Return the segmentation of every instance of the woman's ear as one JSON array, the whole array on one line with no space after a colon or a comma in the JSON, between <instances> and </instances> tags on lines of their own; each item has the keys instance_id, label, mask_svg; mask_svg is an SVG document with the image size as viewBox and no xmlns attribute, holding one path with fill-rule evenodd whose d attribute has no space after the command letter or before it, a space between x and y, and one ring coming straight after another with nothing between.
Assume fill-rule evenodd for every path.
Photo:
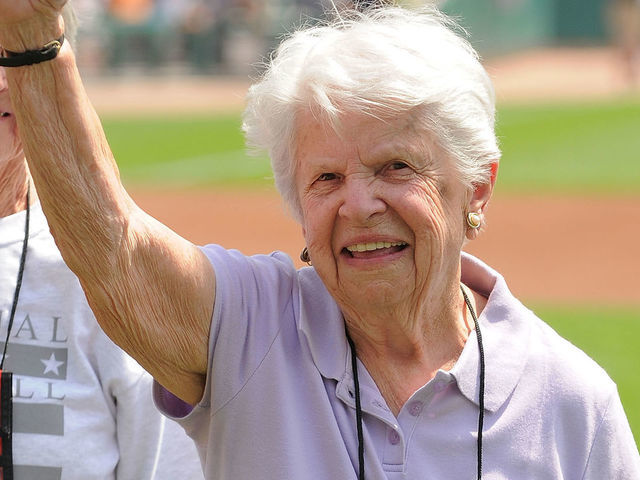
<instances>
[{"instance_id":1,"label":"woman's ear","mask_svg":"<svg viewBox=\"0 0 640 480\"><path fill-rule=\"evenodd\" d=\"M491 163L491 173L489 182L475 186L468 203L465 221L467 222L467 230L466 235L469 240L475 239L484 222L484 212L493 192L498 170L498 162ZM469 214L474 214L472 219L469 219Z\"/></svg>"}]
</instances>

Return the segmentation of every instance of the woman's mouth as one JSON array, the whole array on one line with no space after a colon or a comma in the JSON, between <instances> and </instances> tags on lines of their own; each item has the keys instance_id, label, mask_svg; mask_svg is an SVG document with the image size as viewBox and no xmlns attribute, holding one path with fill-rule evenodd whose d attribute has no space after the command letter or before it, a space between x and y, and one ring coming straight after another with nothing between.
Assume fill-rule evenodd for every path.
<instances>
[{"instance_id":1,"label":"woman's mouth","mask_svg":"<svg viewBox=\"0 0 640 480\"><path fill-rule=\"evenodd\" d=\"M368 258L397 252L402 250L409 245L405 242L386 242L378 242L360 243L348 246L342 249L353 258Z\"/></svg>"}]
</instances>

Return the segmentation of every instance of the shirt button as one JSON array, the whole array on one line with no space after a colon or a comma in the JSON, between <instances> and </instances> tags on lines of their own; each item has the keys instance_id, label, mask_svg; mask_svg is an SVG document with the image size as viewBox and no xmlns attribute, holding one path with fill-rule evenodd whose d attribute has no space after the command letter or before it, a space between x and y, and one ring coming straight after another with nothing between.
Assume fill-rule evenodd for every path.
<instances>
[{"instance_id":1,"label":"shirt button","mask_svg":"<svg viewBox=\"0 0 640 480\"><path fill-rule=\"evenodd\" d=\"M419 416L422 411L423 407L423 406L422 402L420 402L416 401L416 402L411 403L408 410L409 410L410 415L415 417Z\"/></svg>"},{"instance_id":2,"label":"shirt button","mask_svg":"<svg viewBox=\"0 0 640 480\"><path fill-rule=\"evenodd\" d=\"M392 445L396 445L399 443L400 439L400 438L399 434L395 431L391 431L389 434L389 441Z\"/></svg>"}]
</instances>

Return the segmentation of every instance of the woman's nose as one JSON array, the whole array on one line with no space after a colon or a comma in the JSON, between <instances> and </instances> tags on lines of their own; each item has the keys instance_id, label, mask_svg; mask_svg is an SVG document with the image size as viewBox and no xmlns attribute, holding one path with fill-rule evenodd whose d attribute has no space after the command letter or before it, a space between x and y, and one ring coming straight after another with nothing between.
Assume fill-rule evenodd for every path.
<instances>
[{"instance_id":1,"label":"woman's nose","mask_svg":"<svg viewBox=\"0 0 640 480\"><path fill-rule=\"evenodd\" d=\"M357 224L365 224L378 214L383 213L387 207L386 203L381 199L376 191L373 180L366 178L347 178L343 186L344 192L343 201L339 209L339 215Z\"/></svg>"}]
</instances>

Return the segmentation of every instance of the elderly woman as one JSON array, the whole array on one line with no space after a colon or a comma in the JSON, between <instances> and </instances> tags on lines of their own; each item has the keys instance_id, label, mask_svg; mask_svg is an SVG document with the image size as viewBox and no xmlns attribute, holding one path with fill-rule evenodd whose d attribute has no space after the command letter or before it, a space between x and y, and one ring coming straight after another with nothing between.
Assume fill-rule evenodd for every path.
<instances>
[{"instance_id":1,"label":"elderly woman","mask_svg":"<svg viewBox=\"0 0 640 480\"><path fill-rule=\"evenodd\" d=\"M56 59L12 70L9 81L31 167L47 215L65 260L80 278L96 316L107 333L155 376L155 399L162 410L179 420L198 445L208 479L488 478L627 479L640 477L640 460L614 384L594 362L561 338L512 296L500 274L461 250L465 241L474 239L483 225L500 158L493 129L494 102L491 84L471 47L451 30L447 20L431 8L416 13L389 6L292 35L279 49L263 79L250 90L245 126L250 142L270 151L277 185L301 226L307 246L302 256L313 265L298 271L283 253L251 257L216 246L195 247L142 212L124 192L99 123L82 90L71 51L63 45ZM18 59L64 33L57 13L64 0L43 2L37 11L25 0L0 1L0 40Z\"/></svg>"},{"instance_id":2,"label":"elderly woman","mask_svg":"<svg viewBox=\"0 0 640 480\"><path fill-rule=\"evenodd\" d=\"M101 331L88 305L77 279L64 263L51 236L34 188L24 155L8 90L5 69L0 66L0 317L2 321L2 344L8 343L0 362L3 377L2 388L2 450L0 478L20 480L51 479L76 480L171 480L175 479L196 480L203 477L194 444L174 422L165 419L154 406L151 394L152 378ZM67 38L73 38L74 23L70 7L64 10ZM9 371L13 373L13 403L11 397Z\"/></svg>"}]
</instances>

